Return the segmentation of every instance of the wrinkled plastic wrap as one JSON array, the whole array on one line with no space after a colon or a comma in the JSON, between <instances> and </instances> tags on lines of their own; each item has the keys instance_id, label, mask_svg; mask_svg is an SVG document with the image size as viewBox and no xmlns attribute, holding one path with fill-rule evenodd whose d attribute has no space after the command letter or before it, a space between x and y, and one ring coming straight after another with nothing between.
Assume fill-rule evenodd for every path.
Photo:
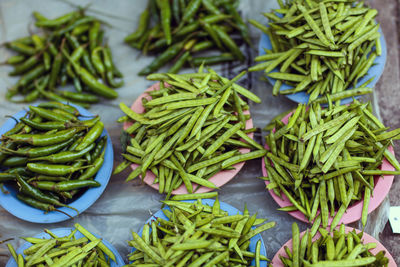
<instances>
[{"instance_id":1,"label":"wrinkled plastic wrap","mask_svg":"<svg viewBox=\"0 0 400 267\"><path fill-rule=\"evenodd\" d=\"M130 231L137 231L148 218L161 207L160 201L165 197L150 187L141 183L138 179L128 183L123 181L130 172L126 171L111 178L107 188L95 204L78 217L64 222L53 224L35 224L21 220L13 216L0 207L0 239L15 238L11 243L17 247L23 242L17 237L34 235L46 228L72 227L77 222L112 243L125 258L130 249L125 241L131 239ZM152 82L136 75L141 69L152 61L153 57L140 55L139 51L131 48L123 43L123 38L136 29L139 15L144 9L147 1L141 0L119 0L77 1L82 7L91 2L87 13L95 15L109 24L105 35L112 50L114 61L124 75L125 86L118 90L119 98L92 106L90 112L100 115L112 139L115 156L114 166L121 162L120 137L122 126L116 122L117 118L123 115L118 106L121 101L129 106ZM296 220L284 212L277 211L278 206L265 189L264 181L256 178L262 176L260 159L247 162L235 178L220 189L220 200L242 210L246 203L251 214L258 212L258 217L278 222L276 227L262 234L266 247L268 257L272 258L277 251L291 236L291 224L296 221L303 231L307 225ZM32 11L38 11L51 18L58 16L72 10L73 6L62 1L50 0L0 0L0 43L28 35L29 31L36 31ZM240 82L262 98L262 104L250 104L255 127L262 128L275 116L284 111L295 108L296 104L282 96L272 97L272 86L260 80L260 73L252 73ZM0 66L0 125L6 121L5 115L12 115L26 106L25 104L13 104L5 101L6 89L13 85L17 78L8 77L10 67ZM248 59L245 64L232 63L213 68L224 76L231 78L251 64L251 58L257 54L259 30L250 27L254 47L241 47ZM267 22L261 13L277 7L274 0L242 0L239 8L246 19L252 18L262 22ZM369 216L366 231L377 238L387 221L389 204L387 198L383 204ZM13 54L0 46L0 62ZM0 266L4 266L8 258L0 256ZM255 134L256 141L263 142L262 134ZM356 223L351 226L361 228L360 224ZM0 247L0 255L4 251ZM377 104L374 109L378 111Z\"/></svg>"}]
</instances>

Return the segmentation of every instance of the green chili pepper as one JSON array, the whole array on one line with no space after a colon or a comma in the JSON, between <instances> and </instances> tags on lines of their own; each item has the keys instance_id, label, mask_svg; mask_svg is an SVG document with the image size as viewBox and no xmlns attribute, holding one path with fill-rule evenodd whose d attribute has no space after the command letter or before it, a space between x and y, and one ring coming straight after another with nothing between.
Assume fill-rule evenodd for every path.
<instances>
[{"instance_id":1,"label":"green chili pepper","mask_svg":"<svg viewBox=\"0 0 400 267\"><path fill-rule=\"evenodd\" d=\"M96 21L94 21L89 30L89 45L90 51L92 51L97 47L99 34L101 25L100 22Z\"/></svg>"},{"instance_id":2,"label":"green chili pepper","mask_svg":"<svg viewBox=\"0 0 400 267\"><path fill-rule=\"evenodd\" d=\"M58 121L66 123L69 122L69 118L65 117L65 116L60 114L56 114L45 109L41 107L29 106L29 109L36 114L43 118L53 121Z\"/></svg>"},{"instance_id":3,"label":"green chili pepper","mask_svg":"<svg viewBox=\"0 0 400 267\"><path fill-rule=\"evenodd\" d=\"M80 68L80 76L83 82L95 93L107 98L112 99L117 97L118 96L117 92L116 92L107 86L98 81L92 74L85 69L81 67Z\"/></svg>"},{"instance_id":4,"label":"green chili pepper","mask_svg":"<svg viewBox=\"0 0 400 267\"><path fill-rule=\"evenodd\" d=\"M184 10L182 18L182 22L185 22L192 18L193 18L193 16L199 8L201 4L202 1L200 0L191 0Z\"/></svg>"},{"instance_id":5,"label":"green chili pepper","mask_svg":"<svg viewBox=\"0 0 400 267\"><path fill-rule=\"evenodd\" d=\"M230 53L224 53L216 56L202 57L194 57L192 60L193 65L195 66L199 66L202 64L209 65L218 64L223 62L230 61L234 59L234 56Z\"/></svg>"},{"instance_id":6,"label":"green chili pepper","mask_svg":"<svg viewBox=\"0 0 400 267\"><path fill-rule=\"evenodd\" d=\"M85 93L79 93L67 91L58 90L57 93L66 98L74 101L88 103L95 103L99 102L99 98L96 96L91 94Z\"/></svg>"},{"instance_id":7,"label":"green chili pepper","mask_svg":"<svg viewBox=\"0 0 400 267\"><path fill-rule=\"evenodd\" d=\"M28 70L35 66L39 61L39 57L37 55L33 55L24 62L16 66L15 67L13 71L8 74L12 76L16 75L19 75L24 73Z\"/></svg>"},{"instance_id":8,"label":"green chili pepper","mask_svg":"<svg viewBox=\"0 0 400 267\"><path fill-rule=\"evenodd\" d=\"M0 64L6 64L15 65L21 63L25 60L26 60L26 57L23 55L15 55L10 57L4 62Z\"/></svg>"},{"instance_id":9,"label":"green chili pepper","mask_svg":"<svg viewBox=\"0 0 400 267\"><path fill-rule=\"evenodd\" d=\"M81 143L77 146L75 150L79 151L83 150L95 141L102 133L104 128L104 124L100 121L98 121L88 132L83 139Z\"/></svg>"},{"instance_id":10,"label":"green chili pepper","mask_svg":"<svg viewBox=\"0 0 400 267\"><path fill-rule=\"evenodd\" d=\"M65 104L58 102L51 101L47 102L41 103L37 106L43 108L56 108L61 109L72 114L76 116L78 116L80 115L78 110L74 107L70 105Z\"/></svg>"},{"instance_id":11,"label":"green chili pepper","mask_svg":"<svg viewBox=\"0 0 400 267\"><path fill-rule=\"evenodd\" d=\"M36 53L36 49L26 44L17 42L9 42L11 43L6 43L6 47L15 51L22 54L27 55L33 55Z\"/></svg>"},{"instance_id":12,"label":"green chili pepper","mask_svg":"<svg viewBox=\"0 0 400 267\"><path fill-rule=\"evenodd\" d=\"M59 52L55 58L54 57L53 65L51 71L49 83L49 85L48 85L51 90L53 90L55 86L57 79L57 77L60 71L62 62L62 54L60 53Z\"/></svg>"},{"instance_id":13,"label":"green chili pepper","mask_svg":"<svg viewBox=\"0 0 400 267\"><path fill-rule=\"evenodd\" d=\"M171 32L170 28L171 22L171 9L170 5L169 0L156 0L157 5L158 7L161 11L161 22L162 26L165 36L166 40L168 45L170 45L172 41L171 36Z\"/></svg>"},{"instance_id":14,"label":"green chili pepper","mask_svg":"<svg viewBox=\"0 0 400 267\"><path fill-rule=\"evenodd\" d=\"M221 40L224 44L238 59L242 61L244 60L244 56L233 40L230 37L224 30L217 26L215 26L214 29Z\"/></svg>"},{"instance_id":15,"label":"green chili pepper","mask_svg":"<svg viewBox=\"0 0 400 267\"><path fill-rule=\"evenodd\" d=\"M55 211L60 212L68 216L68 217L72 217L70 215L64 212L57 209L53 205L39 201L33 198L26 196L22 194L17 194L17 198L28 205L44 211L46 212Z\"/></svg>"},{"instance_id":16,"label":"green chili pepper","mask_svg":"<svg viewBox=\"0 0 400 267\"><path fill-rule=\"evenodd\" d=\"M64 191L69 191L82 188L93 187L98 187L101 185L98 182L89 180L87 181L78 180L75 180L71 181L63 181L55 183L56 182L41 181L33 182L33 186L34 186L40 189L57 192Z\"/></svg>"}]
</instances>

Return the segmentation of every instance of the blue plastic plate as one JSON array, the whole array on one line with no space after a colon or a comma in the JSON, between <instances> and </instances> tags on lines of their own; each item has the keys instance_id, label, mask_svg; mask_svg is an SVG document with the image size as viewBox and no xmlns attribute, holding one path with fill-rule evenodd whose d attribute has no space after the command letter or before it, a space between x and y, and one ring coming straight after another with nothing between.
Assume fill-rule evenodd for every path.
<instances>
[{"instance_id":1,"label":"blue plastic plate","mask_svg":"<svg viewBox=\"0 0 400 267\"><path fill-rule=\"evenodd\" d=\"M256 235L250 239L250 242L249 251L255 253L256 245L259 239L261 241L261 245L260 254L265 256L267 258L267 254L264 242L260 234ZM233 215L242 214L242 212L234 207L226 203L222 202L220 202L220 208L225 211L227 211L229 215ZM151 224L151 221L158 219L156 218L161 218L167 220L169 220L169 218L165 216L162 209L158 211L151 217L146 221L146 224ZM211 199L202 199L202 204L208 205L209 206L213 206L215 200ZM267 267L267 261L260 261L260 267ZM143 228L142 226L138 233L141 237L142 236ZM181 202L188 202L192 203L196 201L194 200L186 200ZM255 266L255 261L254 259L251 263L252 266ZM164 209L171 211L169 207L167 205ZM134 252L137 249L133 248L130 252ZM150 230L151 232L151 227Z\"/></svg>"},{"instance_id":2,"label":"blue plastic plate","mask_svg":"<svg viewBox=\"0 0 400 267\"><path fill-rule=\"evenodd\" d=\"M369 70L367 74L358 81L357 88L366 82L373 77L375 78L365 87L373 88L378 81L381 76L383 72L386 60L387 54L387 49L385 39L383 33L379 27L380 39L382 48L382 52L381 56L377 56L372 67ZM272 46L270 41L269 36L264 33L261 36L259 44L259 55L263 55L267 53L265 53L264 49L272 50ZM310 95L303 91L293 94L285 95L286 97L295 102L300 103L308 103L309 97ZM292 89L293 87L284 83L283 82L280 91ZM352 102L352 98L346 98L341 100L341 104L347 104ZM269 77L265 76L272 85L275 85L276 80ZM273 72L279 72L278 68L274 68ZM357 98L361 96L355 97Z\"/></svg>"},{"instance_id":3,"label":"blue plastic plate","mask_svg":"<svg viewBox=\"0 0 400 267\"><path fill-rule=\"evenodd\" d=\"M119 267L124 265L125 264L123 259L116 249L108 241L103 239L102 242L108 249L110 249L115 256L117 262L111 261L111 267ZM54 234L60 237L68 236L74 229L72 228L57 228L50 231L54 233ZM23 251L32 246L32 244L28 242L26 242L16 250L17 254L23 254L24 257ZM7 264L6 267L18 267L17 263L15 262L14 258L10 257L10 259ZM35 238L39 238L50 239L50 235L44 232L41 233L34 236ZM84 237L78 230L74 236L78 239ZM95 234L93 235L97 237L97 238L101 238L101 237Z\"/></svg>"},{"instance_id":4,"label":"blue plastic plate","mask_svg":"<svg viewBox=\"0 0 400 267\"><path fill-rule=\"evenodd\" d=\"M17 191L16 191L15 187L5 184L4 185L5 189L10 193L8 194L0 193L0 205L9 212L15 216L23 220L35 223L54 223L64 221L70 219L67 215L54 211L46 213L43 211L32 207L22 202L16 198ZM90 188L78 198L68 204L77 209L81 213L85 211L88 208L98 199L105 189L109 181L113 166L113 151L111 139L105 128L101 136L107 135L107 143L104 162L102 166L96 175L95 180L99 182L102 185L100 187ZM12 119L8 119L0 129L0 136L15 126L16 122ZM80 114L87 116L93 116L90 112L83 108L72 104L69 104L79 110ZM75 211L69 208L61 207L59 209L73 217L77 215ZM22 117L27 113L24 109L15 114L13 117L18 119ZM90 117L82 117L81 120L85 120L90 119Z\"/></svg>"}]
</instances>

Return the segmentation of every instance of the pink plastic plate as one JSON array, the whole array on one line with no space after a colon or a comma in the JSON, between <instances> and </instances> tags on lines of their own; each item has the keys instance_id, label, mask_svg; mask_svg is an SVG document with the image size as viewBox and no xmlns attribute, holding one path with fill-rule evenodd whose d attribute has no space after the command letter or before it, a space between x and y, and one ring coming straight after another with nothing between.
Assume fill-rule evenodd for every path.
<instances>
[{"instance_id":1,"label":"pink plastic plate","mask_svg":"<svg viewBox=\"0 0 400 267\"><path fill-rule=\"evenodd\" d=\"M381 251L385 251L385 256L389 259L389 263L388 266L391 267L395 267L397 266L392 256L382 244L371 236L365 233L363 235L362 241L365 243L376 243L377 247L373 249L370 250L371 253L375 255ZM291 251L292 249L292 239L291 239L285 243L278 251L275 255L271 262L272 266L277 267L285 267L279 258L279 256L287 257L284 247L287 246ZM353 230L355 228L347 227L346 225L345 230L346 234L347 233ZM316 232L318 233L314 236L313 241L317 240L320 236L320 232ZM301 233L300 234L301 238L305 233L305 231ZM360 230L356 229L355 229L357 233L361 232Z\"/></svg>"},{"instance_id":2,"label":"pink plastic plate","mask_svg":"<svg viewBox=\"0 0 400 267\"><path fill-rule=\"evenodd\" d=\"M231 180L240 170L244 166L245 162L241 162L232 166L236 169L231 170L227 170L221 171L208 180L212 182L218 187L222 186ZM157 83L145 90L145 92L138 97L132 105L131 108L134 111L138 113L143 113L145 110L142 104L141 98L146 98L150 100L151 98L146 92L160 89L159 88L159 83ZM155 175L151 171L147 171L146 176L144 182L153 188L157 190L159 189L159 185L154 183ZM179 194L188 194L186 186L182 185L171 193L174 195ZM195 193L202 193L207 192L215 190L214 189L206 187L201 186ZM253 124L252 119L248 119L246 123L246 129L253 128ZM243 154L250 152L250 149L246 148L242 148L238 150ZM126 129L132 124L125 122L123 127ZM131 168L134 170L139 166L136 164L131 164ZM253 139L253 133L249 133L248 136ZM250 114L250 111L244 111L244 114ZM197 188L197 184L193 183L193 188Z\"/></svg>"},{"instance_id":3,"label":"pink plastic plate","mask_svg":"<svg viewBox=\"0 0 400 267\"><path fill-rule=\"evenodd\" d=\"M375 186L371 197L369 206L368 210L368 214L375 210L382 202L388 193L393 182L394 176L392 175L384 175L383 178L376 176L374 178L375 182ZM361 218L363 205L363 200L360 200L353 205L348 208L339 222L340 225L342 223L347 224L357 221ZM275 200L280 207L284 207L292 205L288 198L283 194L282 199L273 192L273 190L269 190L269 192L274 200ZM299 211L294 211L292 212L288 212L290 215L304 222L309 223L308 219L306 218L304 214ZM382 170L394 171L396 169L385 159L384 159L380 168ZM263 157L262 162L262 171L264 176L267 177L267 172L265 166L265 161ZM282 119L283 123L287 124L288 120L292 113L290 113ZM333 217L329 216L329 226L334 218ZM388 149L394 154L393 148L391 145ZM268 185L270 181L265 181L266 185ZM267 150L269 146L265 146Z\"/></svg>"}]
</instances>

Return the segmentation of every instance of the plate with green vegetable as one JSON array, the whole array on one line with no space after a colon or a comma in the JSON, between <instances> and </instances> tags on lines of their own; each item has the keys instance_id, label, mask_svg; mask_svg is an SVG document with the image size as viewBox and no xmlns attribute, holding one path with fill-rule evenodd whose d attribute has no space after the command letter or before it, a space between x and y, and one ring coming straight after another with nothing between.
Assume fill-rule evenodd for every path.
<instances>
[{"instance_id":1,"label":"plate with green vegetable","mask_svg":"<svg viewBox=\"0 0 400 267\"><path fill-rule=\"evenodd\" d=\"M269 27L250 19L251 24L260 29L262 32L259 44L259 56L254 59L258 64L250 68L250 71L264 71L266 79L273 85L273 95L281 94L298 103L311 103L319 97L329 95L341 99L341 104L347 104L352 101L352 97L370 93L383 72L387 56L386 43L381 29L374 19L378 12L360 3L354 5L354 1L346 1L334 6L331 2L317 3L310 9L303 0L294 5L290 0L282 9L263 14L270 20Z\"/></svg>"},{"instance_id":2,"label":"plate with green vegetable","mask_svg":"<svg viewBox=\"0 0 400 267\"><path fill-rule=\"evenodd\" d=\"M276 128L269 133L266 138L266 146L269 150L263 160L262 167L265 182L272 197L280 206L279 210L285 211L294 217L305 222L321 223L325 227L329 225L334 227L341 223L347 224L361 219L363 225L366 224L368 214L377 208L388 194L395 175L399 174L399 164L394 156L391 140L398 138L399 129L387 132L387 128L372 114L371 103L356 102L346 106L334 106L323 110L319 105L307 106L300 104L296 110L275 123Z\"/></svg>"},{"instance_id":3,"label":"plate with green vegetable","mask_svg":"<svg viewBox=\"0 0 400 267\"><path fill-rule=\"evenodd\" d=\"M28 242L21 245L16 251L10 246L12 256L5 267L28 266L44 263L52 264L55 257L59 257L59 261L56 266L65 266L74 262L82 261L83 263L96 262L102 266L119 267L125 264L123 259L115 248L108 241L103 239L97 235L91 233L84 228L80 224L75 224L75 228L58 228L50 230L45 229L44 232L38 234L33 237L21 237Z\"/></svg>"},{"instance_id":4,"label":"plate with green vegetable","mask_svg":"<svg viewBox=\"0 0 400 267\"><path fill-rule=\"evenodd\" d=\"M296 223L292 226L293 238L284 244L276 254L272 260L272 265L277 267L294 266L297 261L299 266L307 266L305 262L313 264L312 266L383 266L396 267L397 265L393 258L384 246L374 238L366 233L356 229L342 225L336 229L331 234L322 228L309 229L299 234L299 230Z\"/></svg>"},{"instance_id":5,"label":"plate with green vegetable","mask_svg":"<svg viewBox=\"0 0 400 267\"><path fill-rule=\"evenodd\" d=\"M264 148L252 139L253 130L248 104L239 95L259 102L259 98L244 88L234 83L238 79L245 74L240 74L231 81L212 72L176 75L172 74L151 74L148 79L160 81L137 99L129 109L123 102L120 106L125 115L118 120L123 122L127 141L126 153L122 154L124 161L113 172L118 172L132 164L133 172L127 177L128 181L141 175L145 182L162 193L177 194L212 191L228 182L236 175L247 160L260 157L265 154Z\"/></svg>"},{"instance_id":6,"label":"plate with green vegetable","mask_svg":"<svg viewBox=\"0 0 400 267\"><path fill-rule=\"evenodd\" d=\"M57 102L45 102L34 106L30 106L28 111L22 110L9 119L1 128L2 142L0 147L2 166L0 176L4 185L4 191L0 193L0 204L13 215L24 220L37 223L51 223L63 221L78 215L91 206L101 195L108 183L113 168L113 152L111 140L99 117L93 115L79 106Z\"/></svg>"},{"instance_id":7,"label":"plate with green vegetable","mask_svg":"<svg viewBox=\"0 0 400 267\"><path fill-rule=\"evenodd\" d=\"M266 249L260 233L275 226L275 222L264 223L265 219L257 219L255 214L251 217L246 207L243 213L229 204L208 198L217 196L216 192L193 194L174 196L170 201L163 201L167 206L155 213L137 233L133 232L133 239L127 243L134 248L128 256L132 266L141 262L144 253L154 262L161 264L165 259L162 255L173 255L166 261L175 266L186 266L190 263L197 264L196 266L212 266L217 263L229 259L228 265L230 266L235 263L240 263L250 266L267 266ZM157 252L164 245L164 254L148 255L146 247L143 243L156 247ZM177 236L174 229L181 233ZM176 215L176 222L172 223L173 219ZM173 243L169 241L177 239ZM180 250L184 253L176 253ZM222 237L225 241L221 242Z\"/></svg>"}]
</instances>

